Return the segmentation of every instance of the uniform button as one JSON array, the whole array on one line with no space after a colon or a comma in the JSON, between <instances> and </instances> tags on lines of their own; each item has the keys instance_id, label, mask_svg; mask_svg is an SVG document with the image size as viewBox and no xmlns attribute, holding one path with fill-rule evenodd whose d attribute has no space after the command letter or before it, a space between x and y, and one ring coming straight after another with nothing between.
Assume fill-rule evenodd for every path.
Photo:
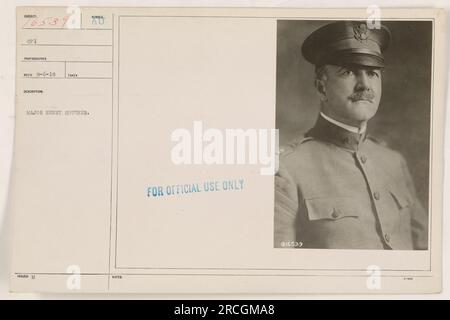
<instances>
[{"instance_id":1,"label":"uniform button","mask_svg":"<svg viewBox=\"0 0 450 320\"><path fill-rule=\"evenodd\" d=\"M374 195L375 200L379 200L380 198L380 193L378 192L374 192L373 197Z\"/></svg>"},{"instance_id":2,"label":"uniform button","mask_svg":"<svg viewBox=\"0 0 450 320\"><path fill-rule=\"evenodd\" d=\"M387 243L388 242L389 243L390 242L390 238L389 234L385 234L384 236Z\"/></svg>"},{"instance_id":3,"label":"uniform button","mask_svg":"<svg viewBox=\"0 0 450 320\"><path fill-rule=\"evenodd\" d=\"M333 211L332 215L332 219L333 218L335 219L339 217L339 213L335 211Z\"/></svg>"},{"instance_id":4,"label":"uniform button","mask_svg":"<svg viewBox=\"0 0 450 320\"><path fill-rule=\"evenodd\" d=\"M366 163L367 159L368 158L364 155L361 156L361 161L363 164Z\"/></svg>"}]
</instances>

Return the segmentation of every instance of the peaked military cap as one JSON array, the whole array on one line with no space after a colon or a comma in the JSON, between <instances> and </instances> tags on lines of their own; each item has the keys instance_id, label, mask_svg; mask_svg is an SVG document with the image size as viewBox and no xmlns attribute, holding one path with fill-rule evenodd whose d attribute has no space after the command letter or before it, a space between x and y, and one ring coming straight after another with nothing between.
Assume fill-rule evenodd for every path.
<instances>
[{"instance_id":1,"label":"peaked military cap","mask_svg":"<svg viewBox=\"0 0 450 320\"><path fill-rule=\"evenodd\" d=\"M341 65L356 65L380 68L385 66L384 58L382 54L389 44L391 36L389 29L381 24L381 28L370 29L365 21L341 21L328 24L318 29L308 36L302 46L302 53L306 60L317 66L326 64Z\"/></svg>"}]
</instances>

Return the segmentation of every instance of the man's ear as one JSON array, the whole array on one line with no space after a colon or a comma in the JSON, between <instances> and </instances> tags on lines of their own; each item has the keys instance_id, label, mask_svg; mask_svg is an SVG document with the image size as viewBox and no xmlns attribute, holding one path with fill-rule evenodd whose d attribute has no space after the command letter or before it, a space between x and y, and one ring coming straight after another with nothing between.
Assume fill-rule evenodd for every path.
<instances>
[{"instance_id":1,"label":"man's ear","mask_svg":"<svg viewBox=\"0 0 450 320\"><path fill-rule=\"evenodd\" d=\"M325 101L327 100L326 91L324 80L319 79L315 79L315 86L320 95L320 97L321 101Z\"/></svg>"}]
</instances>

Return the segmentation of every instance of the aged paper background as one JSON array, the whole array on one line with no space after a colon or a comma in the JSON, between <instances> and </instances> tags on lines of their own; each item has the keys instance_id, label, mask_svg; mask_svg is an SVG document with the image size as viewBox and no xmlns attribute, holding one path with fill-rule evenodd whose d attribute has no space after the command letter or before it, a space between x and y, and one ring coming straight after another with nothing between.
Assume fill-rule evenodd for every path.
<instances>
[{"instance_id":1,"label":"aged paper background","mask_svg":"<svg viewBox=\"0 0 450 320\"><path fill-rule=\"evenodd\" d=\"M190 43L189 38L179 36L180 27L166 19L125 18L121 24L122 45L139 50L123 50L120 62L125 63L125 67L114 66L121 74L121 82L119 104L128 106L112 115L120 124L120 134L117 141L120 154L118 217L121 217L118 234L116 267L167 267L182 266L188 268L203 266L247 269L250 262L264 269L299 268L296 251L279 253L266 249L265 241L271 244L272 184L271 178L257 175L258 168L239 168L208 169L192 168L191 172L170 166L167 143L153 132L168 132L175 127L190 127L193 120L201 119L213 127L229 127L230 121L236 127L269 127L273 124L274 78L260 77L259 82L246 90L261 90L266 96L257 96L258 100L245 101L245 109L239 107L243 77L235 84L235 75L226 63L219 66L211 61L212 70L227 75L218 86L225 85L236 89L236 97L230 89L229 100L218 101L214 95L208 96L194 89L210 84L208 72L198 74L196 81L160 77L171 74L171 68L183 67L188 79L196 65L182 66L185 56L180 53L170 59L179 63L158 64L158 69L146 70L145 59L158 57L158 48L163 51L163 45ZM70 202L56 201L58 212L73 212L73 220L62 219L53 231L62 235L56 246L51 231L33 243L33 255L20 255L21 250L26 253L30 248L18 248L18 266L38 265L34 272L60 271L73 262L92 273L101 273L107 270L109 230L102 227L109 219L107 190L101 193L97 192L110 177L103 164L108 161L108 148L112 136L98 132L110 132L112 123L96 122L83 128L88 135L91 130L98 140L88 139L80 142L80 137L62 141L50 133L46 138L48 151L40 149L39 136L33 136L30 143L37 147L35 153L38 162L42 153L67 145L75 146L72 152L83 151L78 163L83 170L76 172L75 184L66 184L67 177L73 177L73 168L47 168L52 171L59 170L55 181L45 180L46 172L25 171L21 174L36 175L34 181L42 181L44 187L50 183L63 186L54 197L69 197ZM215 29L209 30L202 35L215 44L208 50L217 50L230 65L236 67L236 63L242 63L240 70L248 70L249 74L274 71L274 50L251 51L273 46L275 37L268 40L262 36L275 31L273 19L258 19L257 23L245 21L213 20ZM149 175L141 168L156 167L156 174L168 171L173 172L172 182L165 174L160 176L160 184L188 182L192 180L217 179L250 176L246 180L249 184L244 193L206 195L212 197L194 199L194 195L188 195L175 204L167 202L150 203L140 192L158 175ZM359 268L363 275L373 256L368 252L351 252L303 253L300 268L309 268L319 265L328 268ZM382 268L398 268L402 270L427 269L430 256L417 253L381 252L377 262L383 262ZM151 99L151 105L161 106L156 110L147 108L149 101L139 96L149 85L156 90L172 89L177 92L183 92L186 100L168 104L166 99ZM215 34L238 27L244 50L238 52L225 41L218 41L207 33ZM53 201L49 208L40 208L49 214L47 220L40 217L27 224L31 230L22 229L24 239L37 228L48 231L49 227L46 221L57 219ZM229 281L223 283L219 278L212 277L223 289L244 292L251 286L259 286L249 279L248 283ZM86 103L94 103L98 108L91 119L103 119L108 111L103 109L112 101L86 99ZM20 204L34 209L39 202L39 186L30 186L29 201ZM261 32L261 47L246 47L245 37L255 35L254 28L268 32ZM285 289L288 282L280 281L276 284L269 280L261 290L263 294ZM135 36L143 24L151 30L161 28L171 36L158 37L158 33ZM166 228L159 234L145 234L157 214L157 221ZM83 281L89 285L85 290L96 290L106 284L103 279ZM148 284L157 287L167 285L162 278L154 278L143 284L143 291ZM338 286L341 280L332 278L322 287L318 287L316 292L327 291L327 286ZM141 278L129 276L126 287L138 289ZM87 180L99 183L89 183L80 200L77 185ZM167 238L165 250L159 251L151 243ZM183 32L205 30L197 23L193 23L189 31L183 23ZM40 257L53 255L56 259L49 265L42 264ZM58 288L58 280L45 279L44 283L51 288ZM54 254L63 247L72 253L70 260L63 254ZM181 285L168 292L190 292ZM71 128L57 124L56 130L67 130L70 138ZM190 59L202 58L191 47ZM167 109L174 106L178 115L175 119ZM301 280L297 286L310 285L310 280ZM142 78L140 82L131 79L137 72ZM88 85L83 95L92 95ZM185 278L187 286L197 281ZM115 290L121 290L122 284L113 284ZM144 45L146 41L152 41L154 48ZM202 249L205 242L210 249L207 253ZM56 122L40 123L47 128ZM192 224L193 230L183 228L187 223ZM217 227L201 230L204 224ZM200 292L210 289L207 282ZM90 229L85 229L85 222L89 220ZM361 290L361 282L352 289ZM89 251L87 246L80 247L80 242L89 244ZM248 91L249 100L256 98ZM170 224L175 218L180 224ZM254 233L254 237L248 237L248 232ZM152 258L142 252L151 252ZM421 287L420 283L415 282L414 287ZM387 290L396 291L395 285ZM168 169L159 171L166 164ZM231 229L234 237L228 236ZM227 250L228 245L236 250Z\"/></svg>"}]
</instances>

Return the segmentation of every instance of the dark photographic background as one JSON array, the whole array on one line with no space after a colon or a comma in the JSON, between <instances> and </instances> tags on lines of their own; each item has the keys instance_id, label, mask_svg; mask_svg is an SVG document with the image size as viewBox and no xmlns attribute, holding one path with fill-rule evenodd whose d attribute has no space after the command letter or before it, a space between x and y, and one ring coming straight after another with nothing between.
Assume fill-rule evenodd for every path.
<instances>
[{"instance_id":1,"label":"dark photographic background","mask_svg":"<svg viewBox=\"0 0 450 320\"><path fill-rule=\"evenodd\" d=\"M387 146L402 153L406 160L415 183L419 198L424 206L428 207L428 186L431 96L432 21L384 21L381 23L389 28L392 36L390 44L384 54L386 65L382 78L382 97L377 114L368 123L368 133L377 139L386 142ZM314 125L319 111L319 97L314 87L314 67L302 57L300 48L305 38L316 29L333 21L287 21L279 20L277 27L277 77L276 106L276 125L280 134L280 145L286 144L291 140L303 134Z\"/></svg>"}]
</instances>

